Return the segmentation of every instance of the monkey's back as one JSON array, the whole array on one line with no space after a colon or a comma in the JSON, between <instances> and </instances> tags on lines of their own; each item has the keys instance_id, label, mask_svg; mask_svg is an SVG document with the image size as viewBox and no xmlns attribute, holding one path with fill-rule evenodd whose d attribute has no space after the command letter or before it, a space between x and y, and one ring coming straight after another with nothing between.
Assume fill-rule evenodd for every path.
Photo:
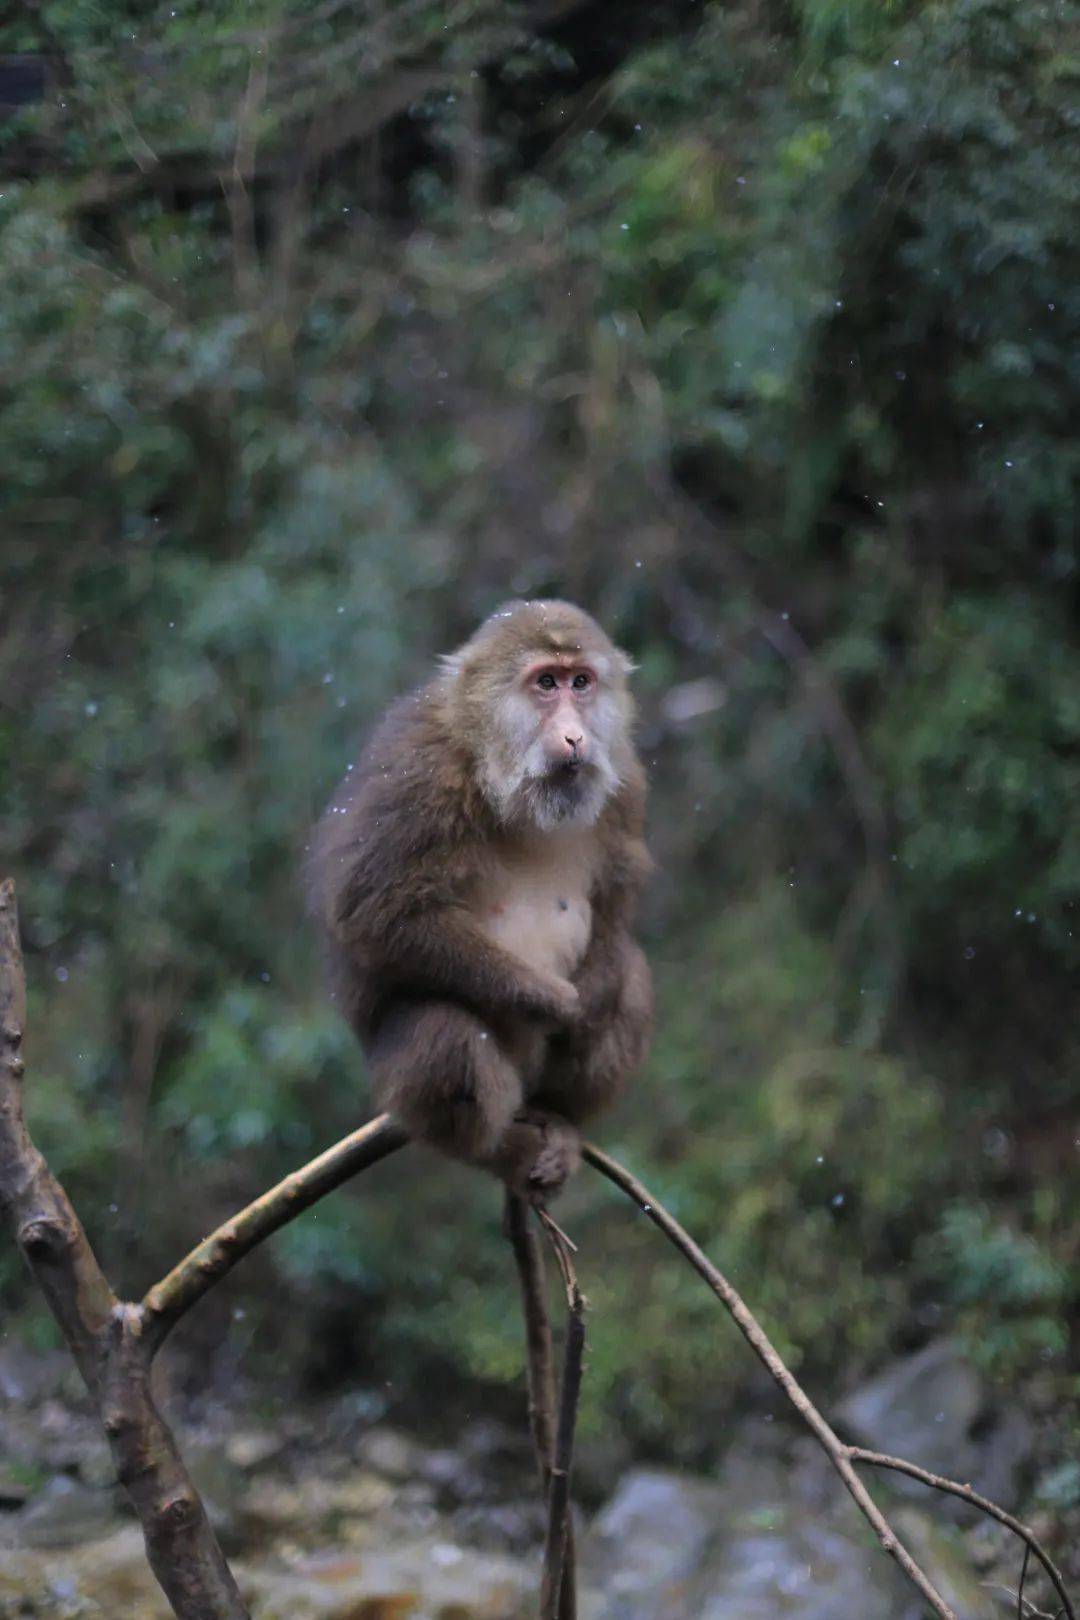
<instances>
[{"instance_id":1,"label":"monkey's back","mask_svg":"<svg viewBox=\"0 0 1080 1620\"><path fill-rule=\"evenodd\" d=\"M322 936L333 999L365 1045L393 988L386 973L387 946L402 918L457 901L474 872L480 852L493 830L491 815L474 783L470 760L452 738L436 681L393 704L367 740L315 830L308 862L309 893Z\"/></svg>"}]
</instances>

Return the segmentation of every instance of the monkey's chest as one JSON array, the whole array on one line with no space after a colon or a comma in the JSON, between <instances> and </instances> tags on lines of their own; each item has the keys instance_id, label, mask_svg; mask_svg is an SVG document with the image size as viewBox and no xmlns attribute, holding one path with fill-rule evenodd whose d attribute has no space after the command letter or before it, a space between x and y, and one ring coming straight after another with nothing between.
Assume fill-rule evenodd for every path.
<instances>
[{"instance_id":1,"label":"monkey's chest","mask_svg":"<svg viewBox=\"0 0 1080 1620\"><path fill-rule=\"evenodd\" d=\"M496 862L481 887L476 906L477 921L490 939L540 970L566 977L572 975L583 957L590 938L592 918L590 901L591 863L586 849L569 844L559 849L555 857L541 858L532 853L510 854Z\"/></svg>"}]
</instances>

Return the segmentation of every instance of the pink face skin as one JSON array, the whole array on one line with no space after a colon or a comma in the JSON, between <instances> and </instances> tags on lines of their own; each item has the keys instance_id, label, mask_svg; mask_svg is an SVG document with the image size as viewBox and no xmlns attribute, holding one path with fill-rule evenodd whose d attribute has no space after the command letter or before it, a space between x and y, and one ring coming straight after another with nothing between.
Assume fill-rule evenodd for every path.
<instances>
[{"instance_id":1,"label":"pink face skin","mask_svg":"<svg viewBox=\"0 0 1080 1620\"><path fill-rule=\"evenodd\" d=\"M544 752L552 767L572 771L589 762L591 751L589 715L597 689L597 674L592 666L579 660L542 660L529 667L522 677L522 690L532 704L539 718Z\"/></svg>"}]
</instances>

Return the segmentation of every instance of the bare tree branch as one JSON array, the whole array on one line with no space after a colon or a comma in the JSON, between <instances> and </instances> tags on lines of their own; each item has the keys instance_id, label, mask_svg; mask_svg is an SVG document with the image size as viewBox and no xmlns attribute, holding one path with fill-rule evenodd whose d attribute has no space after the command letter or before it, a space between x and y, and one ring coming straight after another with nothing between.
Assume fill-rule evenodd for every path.
<instances>
[{"instance_id":1,"label":"bare tree branch","mask_svg":"<svg viewBox=\"0 0 1080 1620\"><path fill-rule=\"evenodd\" d=\"M168 1426L155 1406L149 1386L153 1356L175 1321L257 1244L352 1176L406 1144L408 1135L386 1115L380 1115L283 1180L217 1228L135 1305L116 1299L66 1194L29 1137L23 1111L21 1051L26 1002L14 888L9 879L0 885L0 1206L71 1350L108 1436L117 1470L142 1524L149 1562L179 1620L248 1620L248 1614ZM842 1442L789 1371L740 1295L688 1234L629 1171L591 1144L583 1144L584 1158L632 1199L703 1277L822 1447L883 1546L941 1620L957 1618L902 1543L859 1479L856 1464L894 1470L967 1502L1010 1529L1026 1546L1018 1603L1021 1607L1029 1554L1037 1558L1058 1596L1064 1620L1078 1620L1060 1573L1030 1528L968 1486L933 1474L909 1462ZM543 1620L574 1620L569 1484L584 1351L584 1299L575 1274L570 1240L547 1214L540 1214L561 1270L569 1307L558 1423L554 1422L554 1374L540 1254L523 1205L507 1197L507 1226L521 1278L529 1362L530 1415L538 1457L548 1484L549 1512L541 1603Z\"/></svg>"},{"instance_id":2,"label":"bare tree branch","mask_svg":"<svg viewBox=\"0 0 1080 1620\"><path fill-rule=\"evenodd\" d=\"M540 1603L541 1620L563 1620L567 1573L573 1561L573 1540L570 1504L570 1480L585 1347L585 1300L578 1283L572 1257L574 1245L542 1208L537 1212L552 1245L566 1288L568 1312L558 1416L549 1476L548 1509Z\"/></svg>"},{"instance_id":3,"label":"bare tree branch","mask_svg":"<svg viewBox=\"0 0 1080 1620\"><path fill-rule=\"evenodd\" d=\"M151 1348L146 1338L142 1308L116 1300L69 1200L30 1138L23 1115L21 1047L25 1017L25 985L13 883L0 883L0 1200L18 1242L75 1359L108 1436L115 1465L142 1524L149 1563L180 1620L248 1620L248 1613L212 1530L202 1502L181 1459L170 1429L156 1408L150 1389Z\"/></svg>"},{"instance_id":4,"label":"bare tree branch","mask_svg":"<svg viewBox=\"0 0 1080 1620\"><path fill-rule=\"evenodd\" d=\"M588 1143L583 1144L583 1157L630 1196L686 1258L722 1302L750 1345L821 1444L857 1505L874 1530L882 1546L916 1586L940 1620L957 1620L955 1613L914 1560L858 1478L847 1449L799 1385L736 1290L688 1234L636 1178L601 1151Z\"/></svg>"},{"instance_id":5,"label":"bare tree branch","mask_svg":"<svg viewBox=\"0 0 1080 1620\"><path fill-rule=\"evenodd\" d=\"M963 1484L932 1473L903 1459L851 1445L845 1449L853 1462L903 1473L933 1489L952 1495L978 1509L1010 1529L1026 1546L1018 1597L1022 1599L1029 1555L1033 1555L1042 1566L1058 1597L1066 1620L1078 1620L1060 1572L1030 1528L992 1501L973 1490L969 1484Z\"/></svg>"},{"instance_id":6,"label":"bare tree branch","mask_svg":"<svg viewBox=\"0 0 1080 1620\"><path fill-rule=\"evenodd\" d=\"M556 1389L551 1328L548 1310L543 1253L525 1201L508 1190L506 1196L505 1229L513 1250L520 1283L526 1343L526 1362L529 1420L545 1502L549 1500L555 1444ZM558 1620L576 1620L576 1577L573 1522L568 1518Z\"/></svg>"},{"instance_id":7,"label":"bare tree branch","mask_svg":"<svg viewBox=\"0 0 1080 1620\"><path fill-rule=\"evenodd\" d=\"M181 1316L260 1242L353 1176L407 1144L408 1134L384 1113L350 1134L310 1162L296 1170L217 1228L148 1291L141 1305L147 1320L147 1334L156 1349Z\"/></svg>"}]
</instances>

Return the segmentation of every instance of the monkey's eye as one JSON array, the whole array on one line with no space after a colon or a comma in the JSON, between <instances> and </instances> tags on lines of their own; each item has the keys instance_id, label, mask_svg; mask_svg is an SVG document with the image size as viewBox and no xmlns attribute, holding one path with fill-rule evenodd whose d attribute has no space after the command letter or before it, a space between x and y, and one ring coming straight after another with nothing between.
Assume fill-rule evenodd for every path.
<instances>
[{"instance_id":1,"label":"monkey's eye","mask_svg":"<svg viewBox=\"0 0 1080 1620\"><path fill-rule=\"evenodd\" d=\"M555 689L557 685L556 679L551 673L545 672L538 676L536 685L544 691L551 691Z\"/></svg>"},{"instance_id":2,"label":"monkey's eye","mask_svg":"<svg viewBox=\"0 0 1080 1620\"><path fill-rule=\"evenodd\" d=\"M583 691L591 685L591 677L585 673L578 673L574 678L572 684L574 690Z\"/></svg>"}]
</instances>

